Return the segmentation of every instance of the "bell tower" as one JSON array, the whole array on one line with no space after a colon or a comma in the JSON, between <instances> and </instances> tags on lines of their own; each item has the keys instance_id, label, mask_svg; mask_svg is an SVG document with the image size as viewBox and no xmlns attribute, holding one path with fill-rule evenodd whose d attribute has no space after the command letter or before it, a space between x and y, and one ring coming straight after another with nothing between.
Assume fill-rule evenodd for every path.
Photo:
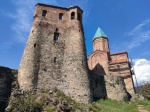
<instances>
[{"instance_id":1,"label":"bell tower","mask_svg":"<svg viewBox=\"0 0 150 112\"><path fill-rule=\"evenodd\" d=\"M104 32L99 28L98 28L93 39L93 47L94 51L99 50L103 51L110 52L109 50L108 39Z\"/></svg>"},{"instance_id":2,"label":"bell tower","mask_svg":"<svg viewBox=\"0 0 150 112\"><path fill-rule=\"evenodd\" d=\"M99 28L98 28L94 36L93 41L93 50L94 50L88 57L88 64L89 68L93 73L94 74L101 75L105 75L109 74L108 65L109 56L110 52L108 43L108 39L104 32Z\"/></svg>"}]
</instances>

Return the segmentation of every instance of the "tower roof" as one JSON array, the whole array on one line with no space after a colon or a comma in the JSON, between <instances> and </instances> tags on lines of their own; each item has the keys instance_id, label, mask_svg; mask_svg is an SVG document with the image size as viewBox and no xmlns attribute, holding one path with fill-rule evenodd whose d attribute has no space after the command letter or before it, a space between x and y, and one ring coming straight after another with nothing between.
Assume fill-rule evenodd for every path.
<instances>
[{"instance_id":1,"label":"tower roof","mask_svg":"<svg viewBox=\"0 0 150 112\"><path fill-rule=\"evenodd\" d=\"M107 39L107 37L103 31L102 31L100 27L99 26L94 36L93 40L100 37L106 37Z\"/></svg>"}]
</instances>

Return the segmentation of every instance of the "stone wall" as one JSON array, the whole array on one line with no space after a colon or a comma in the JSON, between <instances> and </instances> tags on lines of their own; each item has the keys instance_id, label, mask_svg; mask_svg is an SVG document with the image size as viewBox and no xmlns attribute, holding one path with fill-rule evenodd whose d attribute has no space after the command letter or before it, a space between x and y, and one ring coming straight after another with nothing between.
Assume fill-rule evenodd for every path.
<instances>
[{"instance_id":1,"label":"stone wall","mask_svg":"<svg viewBox=\"0 0 150 112\"><path fill-rule=\"evenodd\" d=\"M126 86L127 91L131 94L134 94L135 93L134 90L133 80L131 71L131 67L130 63L128 59L128 53L126 52L122 52L118 53L112 54L109 56L111 57L111 61L109 63L109 70L111 75L115 75L119 76L123 78Z\"/></svg>"},{"instance_id":2,"label":"stone wall","mask_svg":"<svg viewBox=\"0 0 150 112\"><path fill-rule=\"evenodd\" d=\"M127 92L125 86L125 84L123 78L119 77L120 76L110 75L105 75L103 76L91 74L91 83L93 95L95 101L102 98L108 98L119 101L129 101L130 96Z\"/></svg>"},{"instance_id":3,"label":"stone wall","mask_svg":"<svg viewBox=\"0 0 150 112\"><path fill-rule=\"evenodd\" d=\"M19 68L18 79L19 84L21 89L25 91L48 91L56 88L61 90L67 95L79 102L84 103L88 103L92 100L89 85L89 77L87 64L86 59L86 53L84 35L82 26L82 10L77 7L65 8L52 6L41 4L37 4L36 9L34 15L34 21L31 30L24 52ZM62 18L60 18L60 14L64 14ZM55 38L57 34L57 39ZM80 16L81 18L79 18L79 14Z\"/></svg>"},{"instance_id":4,"label":"stone wall","mask_svg":"<svg viewBox=\"0 0 150 112\"><path fill-rule=\"evenodd\" d=\"M3 111L4 111L4 110L6 107L8 103L8 99L10 96L12 88L16 88L17 86L16 77L17 79L16 74L17 76L17 70L12 70L12 69L0 66L0 110Z\"/></svg>"}]
</instances>

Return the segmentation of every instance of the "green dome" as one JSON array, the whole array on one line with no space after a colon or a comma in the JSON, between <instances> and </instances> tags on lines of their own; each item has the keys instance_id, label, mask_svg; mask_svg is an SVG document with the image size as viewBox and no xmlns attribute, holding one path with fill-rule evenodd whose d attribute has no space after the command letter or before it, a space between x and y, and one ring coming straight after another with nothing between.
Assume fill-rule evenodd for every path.
<instances>
[{"instance_id":1,"label":"green dome","mask_svg":"<svg viewBox=\"0 0 150 112\"><path fill-rule=\"evenodd\" d=\"M106 37L107 39L107 37L103 31L98 27L98 28L94 36L93 40L100 37Z\"/></svg>"}]
</instances>

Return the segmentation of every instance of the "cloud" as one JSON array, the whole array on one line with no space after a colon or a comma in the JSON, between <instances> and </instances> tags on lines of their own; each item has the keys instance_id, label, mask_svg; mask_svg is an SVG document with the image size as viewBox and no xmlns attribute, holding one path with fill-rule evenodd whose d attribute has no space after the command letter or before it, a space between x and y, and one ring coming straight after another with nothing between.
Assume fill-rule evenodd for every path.
<instances>
[{"instance_id":1,"label":"cloud","mask_svg":"<svg viewBox=\"0 0 150 112\"><path fill-rule=\"evenodd\" d=\"M134 62L134 66L135 74L137 79L138 85L141 85L145 83L150 82L150 60L144 59L134 59L133 62ZM135 75L134 78L133 77L134 80L134 84L136 82L135 79Z\"/></svg>"},{"instance_id":2,"label":"cloud","mask_svg":"<svg viewBox=\"0 0 150 112\"><path fill-rule=\"evenodd\" d=\"M130 40L132 41L125 43L127 47L128 50L129 48L129 50L141 45L141 44L150 39L150 30L145 29L149 26L150 26L150 19L148 19L144 21L140 24L136 26L133 30L128 33L127 34L128 37L132 39Z\"/></svg>"},{"instance_id":3,"label":"cloud","mask_svg":"<svg viewBox=\"0 0 150 112\"><path fill-rule=\"evenodd\" d=\"M14 31L17 36L16 40L19 42L26 42L28 36L31 28L33 19L32 18L34 10L34 8L35 4L40 3L48 4L52 5L56 5L61 6L68 7L77 5L81 7L84 11L84 17L83 19L86 20L85 18L87 18L90 12L92 5L92 1L90 0L79 0L81 1L77 0L72 1L64 0L24 0L26 1L22 0L12 0L12 1L16 7L16 12L9 14L9 17L13 19L14 19L14 23L11 27L13 31Z\"/></svg>"}]
</instances>

